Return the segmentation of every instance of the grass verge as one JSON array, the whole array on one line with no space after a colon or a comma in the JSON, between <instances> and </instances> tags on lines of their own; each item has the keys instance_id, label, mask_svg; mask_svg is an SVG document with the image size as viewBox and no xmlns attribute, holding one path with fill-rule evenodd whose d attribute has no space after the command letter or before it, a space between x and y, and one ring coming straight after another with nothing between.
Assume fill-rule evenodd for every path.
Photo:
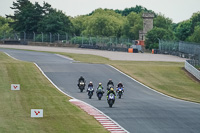
<instances>
[{"instance_id":1,"label":"grass verge","mask_svg":"<svg viewBox=\"0 0 200 133\"><path fill-rule=\"evenodd\" d=\"M181 99L200 103L200 83L194 80L190 77L188 75L182 68L184 67L184 63L172 62L153 62L131 61L116 61L110 60L106 58L98 56L81 54L62 53L58 53L72 58L75 60L88 63L96 63L109 64L117 68L135 79L156 90L170 96Z\"/></svg>"},{"instance_id":2,"label":"grass verge","mask_svg":"<svg viewBox=\"0 0 200 133\"><path fill-rule=\"evenodd\" d=\"M54 87L41 73L33 63L18 61L12 59L3 53L0 52L0 132L18 132L22 133L25 132L29 132L46 133L44 132L61 133L63 132L68 133L104 133L109 131L104 128L91 116L90 116L80 109L69 102L69 97L65 96ZM44 118L31 118L30 115L31 109L44 109ZM10 91L11 84L20 84L21 90L19 91Z\"/></svg>"}]
</instances>

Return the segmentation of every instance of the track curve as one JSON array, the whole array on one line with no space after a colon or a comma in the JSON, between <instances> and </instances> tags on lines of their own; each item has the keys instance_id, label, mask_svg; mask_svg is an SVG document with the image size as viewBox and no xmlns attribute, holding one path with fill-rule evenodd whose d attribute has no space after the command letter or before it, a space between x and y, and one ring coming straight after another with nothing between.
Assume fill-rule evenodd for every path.
<instances>
[{"instance_id":1,"label":"track curve","mask_svg":"<svg viewBox=\"0 0 200 133\"><path fill-rule=\"evenodd\" d=\"M28 51L16 50L0 49L0 51L4 51L16 58L25 61L36 62L48 77L61 89L65 92L74 97L92 105L103 112L117 122L123 127L130 132L143 133L183 133L190 133L188 132L196 133L200 133L200 105L195 103L188 102L172 98L165 96L150 89L133 80L116 70L109 66L101 64L96 64L74 63L71 60L60 57L54 54L45 53ZM105 96L100 102L95 95L89 100L86 92L80 93L77 87L77 80L81 75L85 77L87 82L93 81L95 88L98 84L100 82L105 86L109 78L112 78L115 84L120 81L124 83L125 89L125 93L122 99L117 99L115 104L114 104L113 108L109 108Z\"/></svg>"}]
</instances>

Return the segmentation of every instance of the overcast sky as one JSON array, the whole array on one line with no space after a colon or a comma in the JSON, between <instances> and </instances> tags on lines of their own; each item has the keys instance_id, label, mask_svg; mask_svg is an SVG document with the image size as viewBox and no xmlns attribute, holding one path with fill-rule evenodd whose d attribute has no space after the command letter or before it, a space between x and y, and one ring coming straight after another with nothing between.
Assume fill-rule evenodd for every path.
<instances>
[{"instance_id":1,"label":"overcast sky","mask_svg":"<svg viewBox=\"0 0 200 133\"><path fill-rule=\"evenodd\" d=\"M118 9L122 9L122 10L126 8L135 7L136 5L140 5L147 8L148 9L152 10L157 13L161 13L165 15L167 17L173 20L173 22L177 23L184 20L189 19L192 15L194 13L198 11L200 11L200 0L29 0L34 3L35 1L39 2L42 6L43 1L44 1L50 4L54 8L56 8L63 11L66 15L74 17L74 16L87 14L98 8ZM13 6L12 5L13 1L17 1L15 0L0 0L0 14L1 16L5 16L5 14L13 14L14 12L9 8Z\"/></svg>"}]
</instances>

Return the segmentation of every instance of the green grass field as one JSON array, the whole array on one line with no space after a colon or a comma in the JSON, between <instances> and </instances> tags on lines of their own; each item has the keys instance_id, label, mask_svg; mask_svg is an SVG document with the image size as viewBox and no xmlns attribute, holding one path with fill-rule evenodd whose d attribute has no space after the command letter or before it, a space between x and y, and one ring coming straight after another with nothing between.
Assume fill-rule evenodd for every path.
<instances>
[{"instance_id":1,"label":"green grass field","mask_svg":"<svg viewBox=\"0 0 200 133\"><path fill-rule=\"evenodd\" d=\"M185 63L169 62L153 62L131 61L113 61L103 57L91 55L78 54L60 53L60 54L71 57L72 58L78 61L90 63L96 63L109 64L117 68L132 77L150 87L158 91L170 96L177 98L186 100L200 103L200 83L194 80L183 70L184 64Z\"/></svg>"},{"instance_id":2,"label":"green grass field","mask_svg":"<svg viewBox=\"0 0 200 133\"><path fill-rule=\"evenodd\" d=\"M108 131L99 124L96 120L74 105L69 102L69 98L57 90L41 73L36 66L32 63L17 61L12 59L3 53L0 52L0 133L12 132L15 133L31 132L36 133L71 133L104 133ZM31 109L44 109L44 118L31 118L30 115ZM21 90L19 91L11 91L11 84L20 84Z\"/></svg>"}]
</instances>

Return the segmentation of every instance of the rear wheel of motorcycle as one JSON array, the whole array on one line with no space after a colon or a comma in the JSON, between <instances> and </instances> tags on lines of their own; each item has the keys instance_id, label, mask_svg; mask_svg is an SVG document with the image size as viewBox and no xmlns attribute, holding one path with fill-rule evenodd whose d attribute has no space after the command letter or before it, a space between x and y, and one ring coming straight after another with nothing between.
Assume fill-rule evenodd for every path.
<instances>
[{"instance_id":1,"label":"rear wheel of motorcycle","mask_svg":"<svg viewBox=\"0 0 200 133\"><path fill-rule=\"evenodd\" d=\"M101 97L98 97L99 100L101 100Z\"/></svg>"},{"instance_id":2,"label":"rear wheel of motorcycle","mask_svg":"<svg viewBox=\"0 0 200 133\"><path fill-rule=\"evenodd\" d=\"M109 107L112 107L112 104L109 104Z\"/></svg>"}]
</instances>

